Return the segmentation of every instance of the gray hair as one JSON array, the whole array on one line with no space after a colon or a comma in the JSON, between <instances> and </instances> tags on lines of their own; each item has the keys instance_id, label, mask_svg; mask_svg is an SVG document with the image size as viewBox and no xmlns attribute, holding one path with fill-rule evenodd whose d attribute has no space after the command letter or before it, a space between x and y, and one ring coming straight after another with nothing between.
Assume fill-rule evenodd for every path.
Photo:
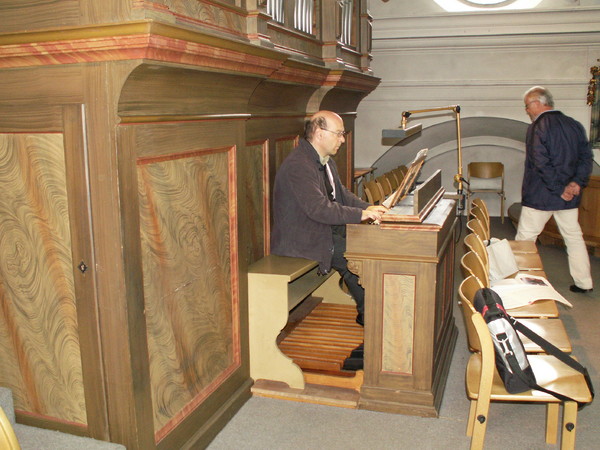
<instances>
[{"instance_id":1,"label":"gray hair","mask_svg":"<svg viewBox=\"0 0 600 450\"><path fill-rule=\"evenodd\" d=\"M327 129L327 123L326 118L320 115L315 117L311 120L305 121L304 137L306 140L311 141L313 137L316 130L320 128L321 129Z\"/></svg>"},{"instance_id":2,"label":"gray hair","mask_svg":"<svg viewBox=\"0 0 600 450\"><path fill-rule=\"evenodd\" d=\"M534 86L526 91L524 95L525 101L528 97L539 101L543 105L550 106L548 107L554 108L554 100L552 95L549 90L541 86Z\"/></svg>"}]
</instances>

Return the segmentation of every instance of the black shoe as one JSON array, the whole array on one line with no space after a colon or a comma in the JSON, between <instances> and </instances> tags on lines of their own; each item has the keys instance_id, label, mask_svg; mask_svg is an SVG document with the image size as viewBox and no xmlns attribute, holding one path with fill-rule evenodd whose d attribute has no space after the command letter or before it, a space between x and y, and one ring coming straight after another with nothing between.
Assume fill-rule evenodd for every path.
<instances>
[{"instance_id":1,"label":"black shoe","mask_svg":"<svg viewBox=\"0 0 600 450\"><path fill-rule=\"evenodd\" d=\"M348 357L350 358L346 358L342 367L342 370L355 371L364 369L364 362L362 357L358 358L352 358Z\"/></svg>"},{"instance_id":2,"label":"black shoe","mask_svg":"<svg viewBox=\"0 0 600 450\"><path fill-rule=\"evenodd\" d=\"M579 287L575 285L571 285L569 289L570 289L571 292L580 293L585 293L592 292L593 290L593 288L588 289L584 289Z\"/></svg>"},{"instance_id":3,"label":"black shoe","mask_svg":"<svg viewBox=\"0 0 600 450\"><path fill-rule=\"evenodd\" d=\"M356 318L356 323L360 325L360 326L364 326L364 315L363 313L359 313Z\"/></svg>"},{"instance_id":4,"label":"black shoe","mask_svg":"<svg viewBox=\"0 0 600 450\"><path fill-rule=\"evenodd\" d=\"M351 351L350 358L362 358L364 354L364 343L361 343L361 344Z\"/></svg>"}]
</instances>

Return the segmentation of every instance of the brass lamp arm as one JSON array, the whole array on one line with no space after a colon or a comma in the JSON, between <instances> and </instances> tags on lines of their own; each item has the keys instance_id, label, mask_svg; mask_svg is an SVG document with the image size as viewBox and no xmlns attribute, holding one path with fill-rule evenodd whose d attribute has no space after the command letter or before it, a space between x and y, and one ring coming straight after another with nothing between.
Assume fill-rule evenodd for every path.
<instances>
[{"instance_id":1,"label":"brass lamp arm","mask_svg":"<svg viewBox=\"0 0 600 450\"><path fill-rule=\"evenodd\" d=\"M407 119L413 114L441 111L453 111L456 115L457 141L457 173L454 177L454 180L457 184L457 193L462 196L463 190L463 182L465 181L463 175L462 152L461 139L460 116L460 105L451 105L444 107L438 107L416 110L406 111L402 112L401 128L406 130Z\"/></svg>"}]
</instances>

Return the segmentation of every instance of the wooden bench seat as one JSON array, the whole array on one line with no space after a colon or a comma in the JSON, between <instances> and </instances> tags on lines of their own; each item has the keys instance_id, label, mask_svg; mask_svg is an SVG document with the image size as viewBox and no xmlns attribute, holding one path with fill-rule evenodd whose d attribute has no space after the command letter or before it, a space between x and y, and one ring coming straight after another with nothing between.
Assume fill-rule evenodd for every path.
<instances>
[{"instance_id":1,"label":"wooden bench seat","mask_svg":"<svg viewBox=\"0 0 600 450\"><path fill-rule=\"evenodd\" d=\"M293 388L303 389L305 383L301 369L277 347L276 338L287 323L289 312L306 298L328 278L318 274L318 263L307 259L269 255L250 265L248 273L250 375L254 380L265 379L284 382Z\"/></svg>"},{"instance_id":2,"label":"wooden bench seat","mask_svg":"<svg viewBox=\"0 0 600 450\"><path fill-rule=\"evenodd\" d=\"M317 262L306 259L269 255L251 265L248 272L250 373L254 380L266 380L285 383L291 388L305 389L305 383L318 383L331 386L349 387L356 390L360 388L360 381L354 372L342 371L342 365L353 349L363 342L363 328L356 324L356 307L350 296L341 291L337 284L339 277L335 271L323 277L319 275ZM349 377L357 378L349 383Z\"/></svg>"}]
</instances>

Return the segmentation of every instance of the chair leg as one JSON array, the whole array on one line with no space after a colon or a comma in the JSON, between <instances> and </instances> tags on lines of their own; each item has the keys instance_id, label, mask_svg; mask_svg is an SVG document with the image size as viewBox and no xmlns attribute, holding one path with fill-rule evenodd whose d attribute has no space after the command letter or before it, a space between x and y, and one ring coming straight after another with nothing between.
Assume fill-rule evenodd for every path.
<instances>
[{"instance_id":1,"label":"chair leg","mask_svg":"<svg viewBox=\"0 0 600 450\"><path fill-rule=\"evenodd\" d=\"M475 408L473 420L473 432L471 438L470 450L483 450L484 444L490 404L489 399L482 399L480 398Z\"/></svg>"},{"instance_id":2,"label":"chair leg","mask_svg":"<svg viewBox=\"0 0 600 450\"><path fill-rule=\"evenodd\" d=\"M557 436L559 419L559 403L547 403L546 408L546 443L551 444L556 444L557 440Z\"/></svg>"},{"instance_id":3,"label":"chair leg","mask_svg":"<svg viewBox=\"0 0 600 450\"><path fill-rule=\"evenodd\" d=\"M471 400L470 403L470 408L467 426L466 435L468 436L472 436L475 417L475 413L477 405L477 401L475 400Z\"/></svg>"},{"instance_id":4,"label":"chair leg","mask_svg":"<svg viewBox=\"0 0 600 450\"><path fill-rule=\"evenodd\" d=\"M577 421L577 406L576 402L569 401L564 403L563 412L563 422L561 438L561 450L571 450L575 448L576 429Z\"/></svg>"}]
</instances>

